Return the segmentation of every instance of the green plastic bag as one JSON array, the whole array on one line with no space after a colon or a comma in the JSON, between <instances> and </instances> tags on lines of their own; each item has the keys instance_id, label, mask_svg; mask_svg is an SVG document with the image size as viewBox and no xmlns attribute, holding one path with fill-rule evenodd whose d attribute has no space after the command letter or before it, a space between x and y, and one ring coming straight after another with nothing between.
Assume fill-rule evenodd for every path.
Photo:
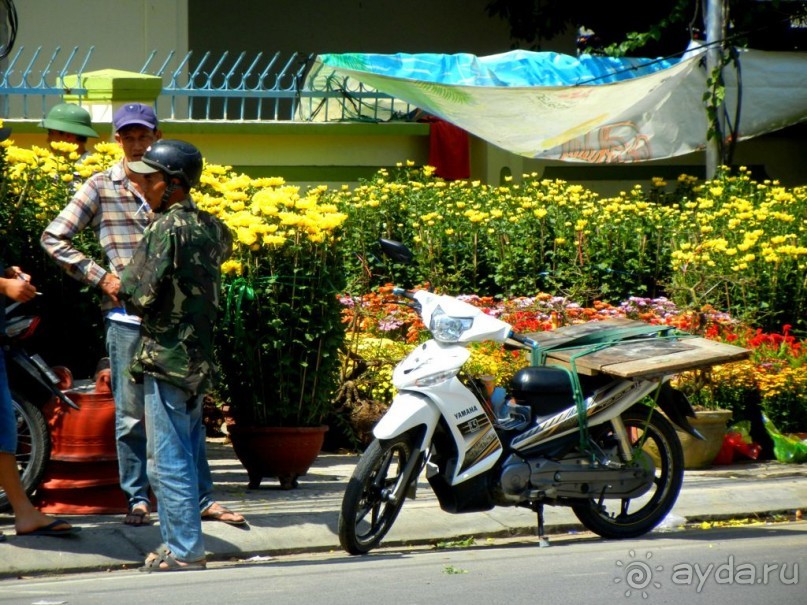
<instances>
[{"instance_id":1,"label":"green plastic bag","mask_svg":"<svg viewBox=\"0 0 807 605\"><path fill-rule=\"evenodd\" d=\"M786 463L802 463L807 462L807 439L802 440L798 436L791 434L784 434L780 433L769 419L763 414L762 416L764 425L774 444L774 455L778 461Z\"/></svg>"}]
</instances>

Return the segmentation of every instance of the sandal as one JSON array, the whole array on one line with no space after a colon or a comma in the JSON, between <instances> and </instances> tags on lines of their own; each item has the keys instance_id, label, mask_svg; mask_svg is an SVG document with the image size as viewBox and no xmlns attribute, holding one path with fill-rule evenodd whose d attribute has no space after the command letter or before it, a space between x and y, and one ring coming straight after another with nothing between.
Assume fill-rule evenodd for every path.
<instances>
[{"instance_id":1,"label":"sandal","mask_svg":"<svg viewBox=\"0 0 807 605\"><path fill-rule=\"evenodd\" d=\"M132 508L126 515L123 521L124 524L137 527L150 525L151 523L150 511L143 508Z\"/></svg>"},{"instance_id":2,"label":"sandal","mask_svg":"<svg viewBox=\"0 0 807 605\"><path fill-rule=\"evenodd\" d=\"M197 561L189 562L178 561L169 550L162 553L151 553L147 558L143 566L138 571L145 572L190 571L206 569L206 560L202 559Z\"/></svg>"},{"instance_id":3,"label":"sandal","mask_svg":"<svg viewBox=\"0 0 807 605\"><path fill-rule=\"evenodd\" d=\"M165 544L161 544L155 551L150 552L146 558L144 563L144 567L148 567L152 566L155 562L159 562L159 561L163 555L170 554L170 550L168 548Z\"/></svg>"},{"instance_id":4,"label":"sandal","mask_svg":"<svg viewBox=\"0 0 807 605\"><path fill-rule=\"evenodd\" d=\"M219 521L234 526L243 526L247 525L246 519L240 514L230 510L215 502L202 512L202 520L208 520Z\"/></svg>"}]
</instances>

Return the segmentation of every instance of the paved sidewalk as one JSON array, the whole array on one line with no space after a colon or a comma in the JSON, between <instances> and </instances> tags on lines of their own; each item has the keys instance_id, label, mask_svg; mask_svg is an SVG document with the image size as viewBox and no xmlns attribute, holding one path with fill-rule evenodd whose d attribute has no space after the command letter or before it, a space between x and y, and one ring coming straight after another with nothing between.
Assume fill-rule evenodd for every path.
<instances>
[{"instance_id":1,"label":"paved sidewalk","mask_svg":"<svg viewBox=\"0 0 807 605\"><path fill-rule=\"evenodd\" d=\"M297 490L282 490L274 479L265 479L260 489L248 491L246 473L230 447L221 440L209 440L208 450L219 502L247 516L250 527L243 529L216 522L204 522L205 540L210 560L240 560L260 556L317 551L340 550L336 527L342 495L358 458L350 455L321 454L307 475L301 478ZM84 529L74 538L16 537L11 516L0 516L0 529L7 535L7 541L0 544L0 578L39 574L134 568L140 566L146 554L161 542L157 525L135 528L122 525L122 515L69 516L70 521ZM734 518L807 509L807 465L787 465L774 462L765 462L718 467L702 471L687 471L683 488L672 516L694 521ZM383 546L426 544L471 536L475 538L534 535L536 520L533 512L514 508L497 508L487 512L456 515L443 512L425 480L419 488L417 500L407 501ZM575 517L567 509L546 507L547 534L556 534L582 530Z\"/></svg>"}]
</instances>

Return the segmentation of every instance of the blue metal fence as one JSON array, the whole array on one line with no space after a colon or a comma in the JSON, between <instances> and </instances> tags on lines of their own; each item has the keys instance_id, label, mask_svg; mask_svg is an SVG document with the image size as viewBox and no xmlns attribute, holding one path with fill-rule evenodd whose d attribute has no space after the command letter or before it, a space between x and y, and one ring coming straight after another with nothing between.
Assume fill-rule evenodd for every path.
<instances>
[{"instance_id":1,"label":"blue metal fence","mask_svg":"<svg viewBox=\"0 0 807 605\"><path fill-rule=\"evenodd\" d=\"M405 118L415 108L361 84L330 73L310 73L315 56L296 53L286 56L259 52L254 54L222 52L219 56L210 52L181 54L171 51L163 59L153 50L140 69L139 73L159 76L162 80L162 92L156 103L158 112L163 118L180 119L240 121L247 120L330 121L339 120L365 120L382 121ZM86 90L66 90L62 81L66 75L81 75L98 67L90 69L95 47L82 51L77 47L66 53L58 47L49 55L40 47L32 51L20 47L0 68L0 118L41 118L65 93L84 94Z\"/></svg>"},{"instance_id":2,"label":"blue metal fence","mask_svg":"<svg viewBox=\"0 0 807 605\"><path fill-rule=\"evenodd\" d=\"M64 87L60 85L64 77L72 73L83 73L95 48L91 47L82 55L77 47L71 51L62 59L62 49L58 46L50 56L44 54L40 46L27 55L25 48L21 46L15 53L4 61L5 65L0 65L0 116L5 118L18 117L42 117L50 106L54 104L53 98L58 98L65 93ZM69 92L81 94L85 90L74 90ZM37 108L31 108L30 103L38 104ZM11 110L10 105L12 100L16 102Z\"/></svg>"},{"instance_id":3,"label":"blue metal fence","mask_svg":"<svg viewBox=\"0 0 807 605\"><path fill-rule=\"evenodd\" d=\"M195 62L192 51L180 57L172 51L159 66L154 68L156 52L152 52L140 72L162 77L164 82L162 96L170 104L169 112L170 118L179 118L241 120L249 119L266 120L294 119L296 105L308 58L295 53L284 60L279 52L268 56L261 52L250 58L245 52L232 56L226 51L216 58L207 51ZM180 102L187 99L187 108Z\"/></svg>"}]
</instances>

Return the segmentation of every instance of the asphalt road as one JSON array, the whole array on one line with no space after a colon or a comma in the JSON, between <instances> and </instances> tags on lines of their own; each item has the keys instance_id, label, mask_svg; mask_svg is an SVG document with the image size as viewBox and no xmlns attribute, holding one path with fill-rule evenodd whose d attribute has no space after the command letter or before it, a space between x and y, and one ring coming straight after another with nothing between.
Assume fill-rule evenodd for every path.
<instances>
[{"instance_id":1,"label":"asphalt road","mask_svg":"<svg viewBox=\"0 0 807 605\"><path fill-rule=\"evenodd\" d=\"M207 571L145 574L133 570L0 581L0 604L51 605L123 605L148 603L195 604L296 604L317 605L501 603L513 604L560 603L700 603L741 605L747 603L804 604L807 578L807 523L797 522L708 529L692 528L676 532L650 534L647 538L627 541L605 541L588 534L553 536L550 548L539 548L536 539L523 537L469 545L455 544L439 549L378 550L365 557L351 557L337 552L266 558L250 561L216 562Z\"/></svg>"}]
</instances>

